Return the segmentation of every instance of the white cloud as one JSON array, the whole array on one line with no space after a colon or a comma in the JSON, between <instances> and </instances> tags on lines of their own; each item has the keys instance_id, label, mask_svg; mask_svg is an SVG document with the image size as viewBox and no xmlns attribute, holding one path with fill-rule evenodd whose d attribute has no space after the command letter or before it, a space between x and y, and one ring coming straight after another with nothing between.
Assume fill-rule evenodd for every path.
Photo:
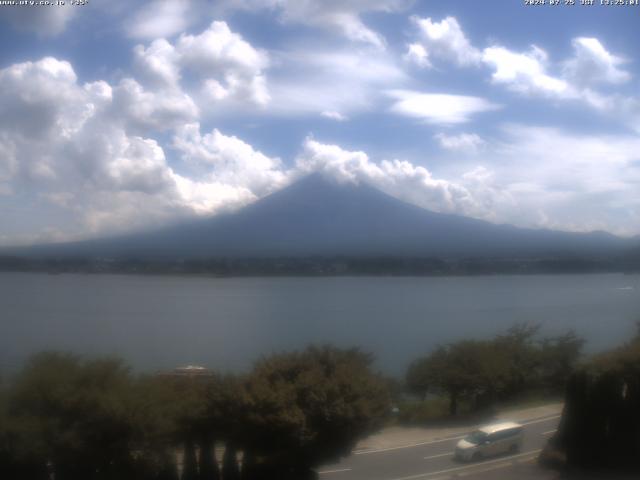
<instances>
[{"instance_id":1,"label":"white cloud","mask_svg":"<svg viewBox=\"0 0 640 480\"><path fill-rule=\"evenodd\" d=\"M299 114L322 114L322 112L337 112L346 117L354 113L373 109L384 97L384 89L403 84L409 79L390 54L380 51L359 50L351 48L344 50L301 50L282 52L273 60L276 65L270 75L270 91L272 98L269 108L269 113L286 115Z\"/></svg>"},{"instance_id":2,"label":"white cloud","mask_svg":"<svg viewBox=\"0 0 640 480\"><path fill-rule=\"evenodd\" d=\"M129 37L140 39L153 39L170 37L187 29L190 23L190 4L189 0L154 0L144 4L132 15L125 21L125 30Z\"/></svg>"},{"instance_id":3,"label":"white cloud","mask_svg":"<svg viewBox=\"0 0 640 480\"><path fill-rule=\"evenodd\" d=\"M324 111L320 113L323 117L342 122L348 120L348 118L339 112L337 111Z\"/></svg>"},{"instance_id":4,"label":"white cloud","mask_svg":"<svg viewBox=\"0 0 640 480\"><path fill-rule=\"evenodd\" d=\"M176 90L145 91L135 80L125 78L115 88L103 81L79 84L73 67L67 62L48 57L38 61L12 65L0 71L0 192L9 203L16 193L29 200L32 209L53 209L53 213L65 217L65 239L95 233L124 231L167 222L176 218L199 214L210 214L245 204L287 182L287 172L282 168L278 159L269 158L235 137L224 135L215 129L211 134L201 135L197 124L187 124L176 132L176 146L187 169L194 168L190 175L179 173L170 165L161 144L145 135L195 120L197 112L192 101ZM44 233L52 231L46 223L42 227ZM31 232L29 238L43 238Z\"/></svg>"},{"instance_id":5,"label":"white cloud","mask_svg":"<svg viewBox=\"0 0 640 480\"><path fill-rule=\"evenodd\" d=\"M197 35L181 34L174 44L162 39L155 40L147 47L139 45L134 48L134 63L138 71L151 85L177 88L184 69L202 81L200 94L203 101L210 103L216 103L222 100L231 100L239 102L249 102L262 106L266 105L270 99L264 74L269 62L268 55L263 51L256 49L238 34L231 31L225 22L214 21L207 29Z\"/></svg>"},{"instance_id":6,"label":"white cloud","mask_svg":"<svg viewBox=\"0 0 640 480\"><path fill-rule=\"evenodd\" d=\"M471 116L478 113L490 111L500 108L499 106L479 97L456 95L424 93L406 90L391 90L388 95L396 99L391 108L392 112L402 115L420 119L428 123L446 125L450 125L468 122Z\"/></svg>"},{"instance_id":7,"label":"white cloud","mask_svg":"<svg viewBox=\"0 0 640 480\"><path fill-rule=\"evenodd\" d=\"M147 91L137 82L130 78L124 78L113 91L113 107L118 118L126 118L130 125L143 131L148 130L154 130L159 131L172 129L184 123L196 120L199 114L198 109L190 96L176 89L165 89L154 91Z\"/></svg>"},{"instance_id":8,"label":"white cloud","mask_svg":"<svg viewBox=\"0 0 640 480\"><path fill-rule=\"evenodd\" d=\"M199 178L205 178L216 183L245 188L255 196L262 196L285 185L288 179L280 158L271 158L256 150L250 145L234 136L226 136L216 129L202 136L199 124L193 123L179 128L173 140L173 146L180 154L182 159L185 163L195 167Z\"/></svg>"},{"instance_id":9,"label":"white cloud","mask_svg":"<svg viewBox=\"0 0 640 480\"><path fill-rule=\"evenodd\" d=\"M239 35L231 31L225 22L215 21L207 29L198 35L181 35L176 44L176 48L181 58L181 64L186 67L207 77L227 73L228 69L252 75L266 67L268 60L264 54L254 48Z\"/></svg>"},{"instance_id":10,"label":"white cloud","mask_svg":"<svg viewBox=\"0 0 640 480\"><path fill-rule=\"evenodd\" d=\"M631 77L629 73L619 68L625 62L620 58L608 52L597 38L592 38L580 37L573 39L572 43L575 51L574 57L565 63L565 75L572 80L582 85L600 83L620 84L629 81Z\"/></svg>"},{"instance_id":11,"label":"white cloud","mask_svg":"<svg viewBox=\"0 0 640 480\"><path fill-rule=\"evenodd\" d=\"M454 62L461 66L475 65L479 64L481 57L481 52L471 45L457 21L454 17L447 17L439 22L435 22L430 18L422 18L412 15L411 20L417 29L418 33L419 44L412 44L421 46L427 55L440 58ZM422 58L422 52L418 52ZM418 47L413 46L414 50Z\"/></svg>"},{"instance_id":12,"label":"white cloud","mask_svg":"<svg viewBox=\"0 0 640 480\"><path fill-rule=\"evenodd\" d=\"M55 36L63 32L76 14L79 9L66 6L3 6L0 20L4 20L14 28L25 31L35 33L41 36Z\"/></svg>"},{"instance_id":13,"label":"white cloud","mask_svg":"<svg viewBox=\"0 0 640 480\"><path fill-rule=\"evenodd\" d=\"M528 125L510 125L503 128L503 140L485 151L487 162L492 165L501 189L517 199L519 208L502 209L497 213L503 221L524 226L536 226L568 230L587 231L602 229L622 234L637 234L640 217L640 203L637 199L637 185L640 179L640 138L632 135L592 135L572 133L560 129Z\"/></svg>"},{"instance_id":14,"label":"white cloud","mask_svg":"<svg viewBox=\"0 0 640 480\"><path fill-rule=\"evenodd\" d=\"M482 61L493 68L492 81L498 84L504 84L511 90L525 94L539 94L562 97L574 97L573 90L565 80L551 76L546 72L547 54L541 49L533 45L528 53L515 53L503 47L490 47L483 50Z\"/></svg>"},{"instance_id":15,"label":"white cloud","mask_svg":"<svg viewBox=\"0 0 640 480\"><path fill-rule=\"evenodd\" d=\"M434 58L441 58L463 66L485 66L492 70L491 81L521 95L544 97L555 100L578 101L609 116L617 118L636 131L640 131L640 102L637 98L614 94L604 94L593 89L600 84L616 85L629 81L632 75L621 68L627 60L608 52L599 39L591 37L577 37L572 40L575 55L562 62L551 62L546 51L533 44L528 51L518 52L501 45L493 45L480 50L471 45L455 17L447 17L437 23L431 19L412 16L411 21L416 26L417 32L403 59L422 67L430 67Z\"/></svg>"},{"instance_id":16,"label":"white cloud","mask_svg":"<svg viewBox=\"0 0 640 480\"><path fill-rule=\"evenodd\" d=\"M428 68L432 66L429 59L429 55L427 51L424 46L418 43L412 43L407 46L407 51L403 57L406 62L411 63L416 65L420 68Z\"/></svg>"},{"instance_id":17,"label":"white cloud","mask_svg":"<svg viewBox=\"0 0 640 480\"><path fill-rule=\"evenodd\" d=\"M474 133L463 133L456 135L450 135L443 133L437 133L434 137L443 149L450 150L456 152L468 153L472 154L476 153L485 146L486 142L478 135Z\"/></svg>"},{"instance_id":18,"label":"white cloud","mask_svg":"<svg viewBox=\"0 0 640 480\"><path fill-rule=\"evenodd\" d=\"M490 47L483 50L483 62L495 69L492 78L493 83L506 85L508 89L525 95L539 96L566 101L579 102L603 114L633 130L640 132L640 100L636 97L612 93L602 93L594 89L597 84L619 84L627 81L632 77L629 73L619 68L624 61L606 51L598 39L581 37L573 40L575 55L570 59L561 63L560 74L555 76L550 74L551 65L546 52L533 45L528 53L515 53L503 47Z\"/></svg>"},{"instance_id":19,"label":"white cloud","mask_svg":"<svg viewBox=\"0 0 640 480\"><path fill-rule=\"evenodd\" d=\"M16 193L30 201L30 208L62 213L73 220L52 224L40 219L42 232L30 231L31 237L66 238L130 230L195 215L209 215L244 205L273 191L304 174L318 171L344 182L367 182L400 199L433 210L528 226L542 226L579 230L598 228L624 233L637 233L640 216L637 188L640 178L640 139L636 136L571 134L558 129L519 125L504 127L501 139L484 144L475 133L440 135L437 139L449 148L478 148L473 162L446 164L437 176L424 166L398 159L374 161L363 151L351 151L307 137L294 166L290 168L238 138L215 129L203 134L196 121L176 127L171 147L178 157L170 164L161 143L149 136L133 133L131 114L117 106L122 83L115 87L101 81L80 85L71 64L50 57L37 61L18 64L0 70L0 186L4 204L17 201ZM148 115L157 116L157 103ZM18 239L4 232L5 240Z\"/></svg>"},{"instance_id":20,"label":"white cloud","mask_svg":"<svg viewBox=\"0 0 640 480\"><path fill-rule=\"evenodd\" d=\"M398 12L407 8L414 1L410 0L352 0L348 1L340 0L224 0L218 8L237 9L256 11L268 9L278 12L282 22L287 23L301 24L325 29L329 31L336 32L353 41L365 43L382 49L385 44L384 38L378 33L366 26L360 15L372 12Z\"/></svg>"},{"instance_id":21,"label":"white cloud","mask_svg":"<svg viewBox=\"0 0 640 480\"><path fill-rule=\"evenodd\" d=\"M155 39L146 49L143 45L138 45L134 47L134 65L136 69L141 75L144 81L154 86L167 87L177 87L181 77L180 73L179 56L174 47L166 39Z\"/></svg>"},{"instance_id":22,"label":"white cloud","mask_svg":"<svg viewBox=\"0 0 640 480\"><path fill-rule=\"evenodd\" d=\"M456 182L435 178L427 168L400 160L384 160L378 163L371 160L365 152L344 150L339 145L323 144L309 137L304 141L303 150L296 160L297 175L303 173L320 172L340 182L368 183L397 198L434 211L459 214L492 220L494 218L493 205L499 199L504 199L505 195L493 189L490 183L491 175L484 169L484 175L478 175L478 170L472 170L467 177L461 177L462 182Z\"/></svg>"}]
</instances>

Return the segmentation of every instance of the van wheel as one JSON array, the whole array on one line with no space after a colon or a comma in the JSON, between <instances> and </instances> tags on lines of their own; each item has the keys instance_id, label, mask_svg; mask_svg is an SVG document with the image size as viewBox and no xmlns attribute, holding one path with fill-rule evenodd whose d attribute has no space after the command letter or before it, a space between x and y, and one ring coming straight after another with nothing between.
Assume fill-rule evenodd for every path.
<instances>
[{"instance_id":1,"label":"van wheel","mask_svg":"<svg viewBox=\"0 0 640 480\"><path fill-rule=\"evenodd\" d=\"M471 458L472 461L479 461L483 459L483 455L481 452L477 452L473 454Z\"/></svg>"}]
</instances>

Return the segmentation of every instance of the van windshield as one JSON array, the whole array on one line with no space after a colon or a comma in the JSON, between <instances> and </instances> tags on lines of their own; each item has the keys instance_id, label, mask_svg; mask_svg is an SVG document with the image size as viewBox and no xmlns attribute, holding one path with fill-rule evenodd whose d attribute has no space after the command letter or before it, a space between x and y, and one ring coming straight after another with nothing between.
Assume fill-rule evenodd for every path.
<instances>
[{"instance_id":1,"label":"van windshield","mask_svg":"<svg viewBox=\"0 0 640 480\"><path fill-rule=\"evenodd\" d=\"M472 432L464 439L468 442L474 444L481 444L487 438L487 434L484 432L477 430Z\"/></svg>"}]
</instances>

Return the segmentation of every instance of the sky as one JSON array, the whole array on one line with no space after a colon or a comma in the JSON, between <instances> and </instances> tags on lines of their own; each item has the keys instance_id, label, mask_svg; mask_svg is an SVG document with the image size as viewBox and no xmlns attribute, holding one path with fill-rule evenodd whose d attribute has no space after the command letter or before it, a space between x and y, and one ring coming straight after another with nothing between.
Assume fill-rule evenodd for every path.
<instances>
[{"instance_id":1,"label":"sky","mask_svg":"<svg viewBox=\"0 0 640 480\"><path fill-rule=\"evenodd\" d=\"M72 240L157 227L189 218L211 216L243 207L315 171L340 182L368 183L391 195L427 209L526 227L579 231L602 230L625 236L640 234L640 88L640 5L569 5L570 0L529 6L522 0L151 0L147 1L91 0L80 6L67 0L64 5L0 6L0 246Z\"/></svg>"}]
</instances>

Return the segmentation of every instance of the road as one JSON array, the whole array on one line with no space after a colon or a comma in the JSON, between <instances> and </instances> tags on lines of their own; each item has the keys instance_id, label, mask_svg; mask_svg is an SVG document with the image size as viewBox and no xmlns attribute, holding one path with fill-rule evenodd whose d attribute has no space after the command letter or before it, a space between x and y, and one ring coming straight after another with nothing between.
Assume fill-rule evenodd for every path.
<instances>
[{"instance_id":1,"label":"road","mask_svg":"<svg viewBox=\"0 0 640 480\"><path fill-rule=\"evenodd\" d=\"M338 463L322 467L319 471L321 480L443 480L447 478L455 478L482 479L486 478L501 479L517 479L524 478L519 471L526 467L530 469L538 454L550 436L555 432L560 416L553 416L520 422L525 426L524 444L520 453L487 459L479 462L463 463L454 460L453 453L455 445L462 436L458 436L418 443L406 446L356 452Z\"/></svg>"}]
</instances>

